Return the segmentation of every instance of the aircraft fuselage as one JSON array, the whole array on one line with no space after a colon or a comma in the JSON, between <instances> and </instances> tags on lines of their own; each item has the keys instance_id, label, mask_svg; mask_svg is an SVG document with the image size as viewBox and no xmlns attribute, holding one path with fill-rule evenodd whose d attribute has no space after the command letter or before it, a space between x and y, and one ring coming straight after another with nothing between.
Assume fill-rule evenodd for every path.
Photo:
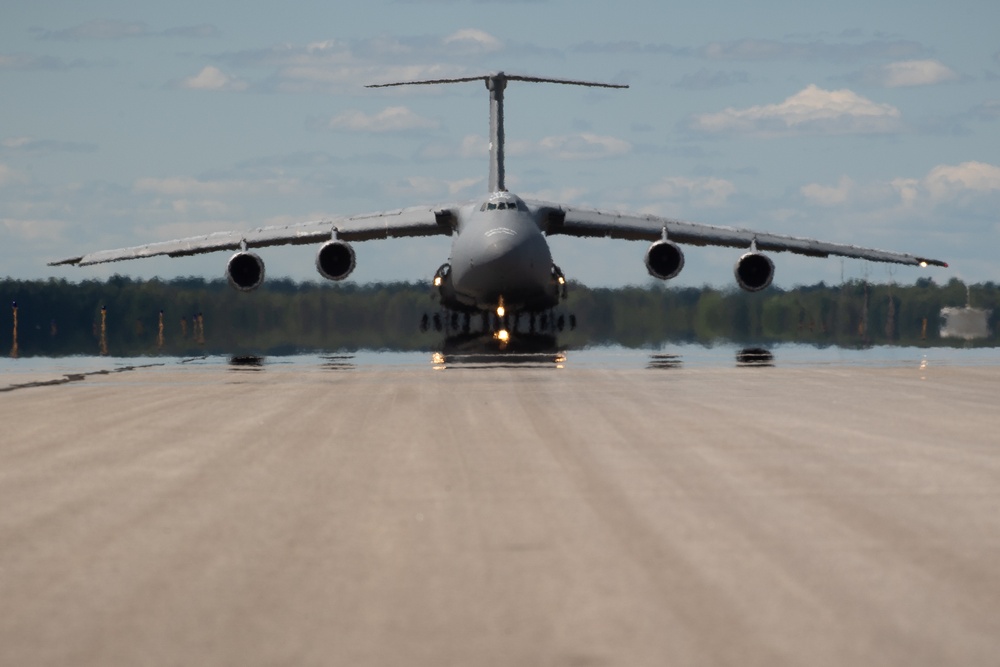
<instances>
[{"instance_id":1,"label":"aircraft fuselage","mask_svg":"<svg viewBox=\"0 0 1000 667\"><path fill-rule=\"evenodd\" d=\"M537 213L529 210L521 199L507 192L496 192L478 206L471 205L462 211L453 239L449 264L439 270L436 280L444 307L467 311L494 311L500 306L511 312L522 311L535 312L550 309L558 304L561 291L561 274L555 266Z\"/></svg>"}]
</instances>

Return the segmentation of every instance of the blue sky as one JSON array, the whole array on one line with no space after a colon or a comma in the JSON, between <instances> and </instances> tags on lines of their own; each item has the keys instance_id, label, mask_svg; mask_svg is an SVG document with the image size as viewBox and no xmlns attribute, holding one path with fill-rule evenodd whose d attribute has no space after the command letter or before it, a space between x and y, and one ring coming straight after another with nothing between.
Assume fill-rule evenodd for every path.
<instances>
[{"instance_id":1,"label":"blue sky","mask_svg":"<svg viewBox=\"0 0 1000 667\"><path fill-rule=\"evenodd\" d=\"M121 273L136 277L221 276L227 255L147 260L87 268L45 266L50 260L91 250L418 204L454 202L480 197L486 191L488 102L483 85L369 90L363 84L414 78L473 75L497 71L630 84L629 90L595 90L512 82L507 92L508 188L522 196L798 235L941 257L950 269L922 270L846 260L775 255L777 286L856 278L909 283L921 276L1000 281L1000 90L1000 5L993 0L931 2L664 2L373 0L363 3L42 1L7 4L0 16L0 277L86 279ZM646 284L645 243L552 238L555 259L569 277L591 285ZM429 279L449 252L448 238L357 243L357 282ZM736 250L691 248L677 285L731 285ZM262 250L269 275L317 280L311 248Z\"/></svg>"}]
</instances>

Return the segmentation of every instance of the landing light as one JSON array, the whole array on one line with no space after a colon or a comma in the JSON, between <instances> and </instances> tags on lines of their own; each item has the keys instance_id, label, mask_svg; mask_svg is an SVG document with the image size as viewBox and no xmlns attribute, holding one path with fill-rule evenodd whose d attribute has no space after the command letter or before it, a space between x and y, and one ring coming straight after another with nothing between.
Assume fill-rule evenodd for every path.
<instances>
[{"instance_id":1,"label":"landing light","mask_svg":"<svg viewBox=\"0 0 1000 667\"><path fill-rule=\"evenodd\" d=\"M921 261L920 263L920 267L923 268L927 268L928 264L926 261Z\"/></svg>"},{"instance_id":2,"label":"landing light","mask_svg":"<svg viewBox=\"0 0 1000 667\"><path fill-rule=\"evenodd\" d=\"M560 285L564 285L565 283L566 282L564 277L563 276L559 276L558 278L558 282Z\"/></svg>"},{"instance_id":3,"label":"landing light","mask_svg":"<svg viewBox=\"0 0 1000 667\"><path fill-rule=\"evenodd\" d=\"M505 313L505 309L503 305L499 306L498 306L496 310L498 317L503 317Z\"/></svg>"},{"instance_id":4,"label":"landing light","mask_svg":"<svg viewBox=\"0 0 1000 667\"><path fill-rule=\"evenodd\" d=\"M433 281L433 285L436 287L440 287L442 283L442 280L440 276L435 276Z\"/></svg>"},{"instance_id":5,"label":"landing light","mask_svg":"<svg viewBox=\"0 0 1000 667\"><path fill-rule=\"evenodd\" d=\"M510 340L510 335L508 331L504 329L502 329L495 334L496 339L502 343L506 343Z\"/></svg>"}]
</instances>

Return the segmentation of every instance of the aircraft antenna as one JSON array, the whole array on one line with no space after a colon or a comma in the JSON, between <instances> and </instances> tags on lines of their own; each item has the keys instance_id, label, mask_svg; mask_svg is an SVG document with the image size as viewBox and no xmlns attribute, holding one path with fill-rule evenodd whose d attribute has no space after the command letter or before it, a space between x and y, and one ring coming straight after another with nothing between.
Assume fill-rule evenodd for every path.
<instances>
[{"instance_id":1,"label":"aircraft antenna","mask_svg":"<svg viewBox=\"0 0 1000 667\"><path fill-rule=\"evenodd\" d=\"M504 154L505 150L504 119L504 91L508 81L520 81L536 83L548 83L589 87L612 88L629 88L627 85L511 74L499 73L467 77L374 84L365 87L376 88L410 85L427 85L460 83L474 81L484 81L490 93L490 165L489 188L491 193L505 190L505 179Z\"/></svg>"}]
</instances>

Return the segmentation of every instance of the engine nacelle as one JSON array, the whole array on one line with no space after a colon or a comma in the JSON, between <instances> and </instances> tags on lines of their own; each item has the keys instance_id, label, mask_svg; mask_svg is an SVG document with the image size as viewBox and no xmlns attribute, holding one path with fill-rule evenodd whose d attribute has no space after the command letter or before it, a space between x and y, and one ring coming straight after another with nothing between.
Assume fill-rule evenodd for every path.
<instances>
[{"instance_id":1,"label":"engine nacelle","mask_svg":"<svg viewBox=\"0 0 1000 667\"><path fill-rule=\"evenodd\" d=\"M645 265L650 275L662 280L672 279L678 275L683 268L685 260L683 253L678 245L668 240L662 240L652 243L645 255Z\"/></svg>"},{"instance_id":2,"label":"engine nacelle","mask_svg":"<svg viewBox=\"0 0 1000 667\"><path fill-rule=\"evenodd\" d=\"M774 273L774 265L771 259L765 255L758 252L748 252L741 256L734 268L735 279L742 289L751 292L757 292L770 286Z\"/></svg>"},{"instance_id":3,"label":"engine nacelle","mask_svg":"<svg viewBox=\"0 0 1000 667\"><path fill-rule=\"evenodd\" d=\"M239 291L248 292L257 289L263 282L265 275L264 263L258 255L252 252L240 251L233 255L229 260L226 267L226 275L231 286Z\"/></svg>"},{"instance_id":4,"label":"engine nacelle","mask_svg":"<svg viewBox=\"0 0 1000 667\"><path fill-rule=\"evenodd\" d=\"M336 281L343 280L355 269L355 254L352 247L348 243L337 240L331 240L321 246L316 255L316 268L320 275L327 279Z\"/></svg>"}]
</instances>

